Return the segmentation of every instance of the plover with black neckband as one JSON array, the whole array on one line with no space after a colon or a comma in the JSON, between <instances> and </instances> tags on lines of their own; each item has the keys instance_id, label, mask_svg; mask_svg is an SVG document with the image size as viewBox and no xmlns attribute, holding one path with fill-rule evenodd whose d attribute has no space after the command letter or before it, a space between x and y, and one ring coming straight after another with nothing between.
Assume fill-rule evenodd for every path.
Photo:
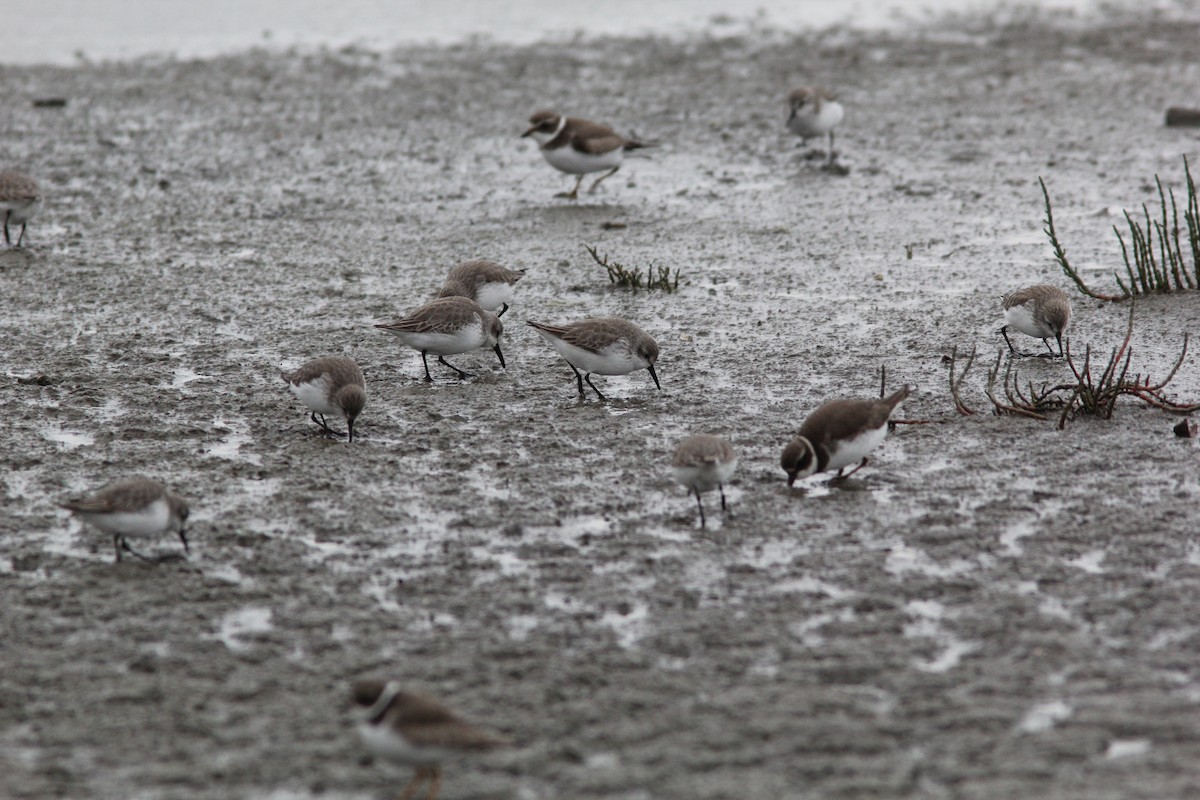
<instances>
[{"instance_id":1,"label":"plover with black neckband","mask_svg":"<svg viewBox=\"0 0 1200 800\"><path fill-rule=\"evenodd\" d=\"M624 375L640 369L648 370L657 388L662 391L655 369L660 350L654 339L638 326L624 319L612 317L587 319L563 325L553 325L526 321L553 346L572 368L576 376L579 396L585 397L583 386L585 381L602 401L606 398L591 381L591 375Z\"/></svg>"},{"instance_id":2,"label":"plover with black neckband","mask_svg":"<svg viewBox=\"0 0 1200 800\"><path fill-rule=\"evenodd\" d=\"M1045 284L1037 284L1010 293L1001 298L1006 324L999 330L1013 354L1017 352L1006 334L1009 327L1032 337L1041 339L1048 349L1049 354L1040 354L1044 357L1054 357L1054 352L1048 340L1054 338L1059 345L1058 357L1064 356L1062 337L1070 323L1071 315L1070 301L1066 293L1057 287Z\"/></svg>"},{"instance_id":3,"label":"plover with black neckband","mask_svg":"<svg viewBox=\"0 0 1200 800\"><path fill-rule=\"evenodd\" d=\"M475 301L486 311L493 312L500 309L496 316L501 317L508 309L514 295L515 284L524 276L526 270L511 270L491 260L478 259L461 263L450 270L444 286L438 294L438 298L456 296L465 297Z\"/></svg>"},{"instance_id":4,"label":"plover with black neckband","mask_svg":"<svg viewBox=\"0 0 1200 800\"><path fill-rule=\"evenodd\" d=\"M610 127L583 119L562 116L553 111L543 110L534 113L529 120L530 126L521 137L533 137L539 144L540 151L548 163L560 171L579 176L571 192L556 195L572 200L577 199L578 191L585 174L607 171L591 185L588 192L593 193L601 182L618 171L626 152L651 146L646 143L619 135Z\"/></svg>"},{"instance_id":5,"label":"plover with black neckband","mask_svg":"<svg viewBox=\"0 0 1200 800\"><path fill-rule=\"evenodd\" d=\"M401 691L398 682L373 679L356 681L352 689L354 702L362 711L357 727L360 739L374 755L401 765L415 768L415 774L399 797L403 800L411 800L424 780L430 781L425 800L435 800L442 780L442 763L455 756L484 752L511 746L510 741L468 723L444 705L429 697Z\"/></svg>"},{"instance_id":6,"label":"plover with black neckband","mask_svg":"<svg viewBox=\"0 0 1200 800\"><path fill-rule=\"evenodd\" d=\"M3 232L6 245L13 246L10 237L10 224L21 224L21 232L14 247L21 247L28 222L40 211L42 204L42 196L37 183L32 178L17 172L0 172L0 213L3 217Z\"/></svg>"},{"instance_id":7,"label":"plover with black neckband","mask_svg":"<svg viewBox=\"0 0 1200 800\"><path fill-rule=\"evenodd\" d=\"M722 485L728 481L736 468L738 460L732 445L725 439L714 435L698 434L684 439L675 450L671 464L673 478L695 495L699 509L701 528L706 527L706 521L701 495L715 488L720 492L722 511L728 507Z\"/></svg>"},{"instance_id":8,"label":"plover with black neckband","mask_svg":"<svg viewBox=\"0 0 1200 800\"><path fill-rule=\"evenodd\" d=\"M828 136L827 164L832 165L835 159L834 142L834 128L844 119L844 109L833 94L819 87L802 87L794 90L788 95L789 115L785 123L788 130L806 140L811 137Z\"/></svg>"},{"instance_id":9,"label":"plover with black neckband","mask_svg":"<svg viewBox=\"0 0 1200 800\"><path fill-rule=\"evenodd\" d=\"M817 473L836 470L836 478L847 477L868 464L868 455L886 439L889 419L895 408L909 396L914 387L906 385L885 398L873 399L843 399L826 402L810 414L801 427L798 434L785 448L781 457L781 465L786 473L789 488L798 479ZM841 475L844 468L853 464L858 465L845 476Z\"/></svg>"},{"instance_id":10,"label":"plover with black neckband","mask_svg":"<svg viewBox=\"0 0 1200 800\"><path fill-rule=\"evenodd\" d=\"M288 385L289 390L310 409L312 421L320 425L326 433L335 436L347 435L348 441L353 442L355 421L361 413L366 403L366 386L362 371L353 359L342 356L330 356L310 360L292 372L281 372L281 377ZM342 416L346 420L348 429L346 435L330 428L325 419L325 414Z\"/></svg>"},{"instance_id":11,"label":"plover with black neckband","mask_svg":"<svg viewBox=\"0 0 1200 800\"><path fill-rule=\"evenodd\" d=\"M407 345L421 353L426 382L432 382L426 356L430 353L438 355L438 362L453 370L461 377L471 377L471 374L455 367L445 360L445 356L464 353L489 346L498 357L502 368L507 367L498 341L503 332L503 325L497 316L485 310L474 301L464 297L445 297L433 301L419 308L407 316L375 327L400 338Z\"/></svg>"},{"instance_id":12,"label":"plover with black neckband","mask_svg":"<svg viewBox=\"0 0 1200 800\"><path fill-rule=\"evenodd\" d=\"M160 482L140 477L114 481L88 497L62 503L62 507L104 532L113 535L117 563L121 561L125 551L144 561L164 561L173 557L167 556L151 558L133 550L128 541L130 537L144 539L157 538L168 532L176 532L186 552L191 552L185 532L185 524L189 515L188 504L180 497L172 493Z\"/></svg>"}]
</instances>

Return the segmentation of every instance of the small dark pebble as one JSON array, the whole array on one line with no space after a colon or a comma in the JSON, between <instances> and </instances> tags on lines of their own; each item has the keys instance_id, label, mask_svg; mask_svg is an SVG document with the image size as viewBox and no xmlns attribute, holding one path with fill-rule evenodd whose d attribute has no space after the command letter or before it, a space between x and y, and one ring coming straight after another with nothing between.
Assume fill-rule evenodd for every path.
<instances>
[{"instance_id":1,"label":"small dark pebble","mask_svg":"<svg viewBox=\"0 0 1200 800\"><path fill-rule=\"evenodd\" d=\"M1165 123L1166 127L1193 127L1200 126L1200 109L1195 108L1173 107L1169 107L1166 112Z\"/></svg>"},{"instance_id":2,"label":"small dark pebble","mask_svg":"<svg viewBox=\"0 0 1200 800\"><path fill-rule=\"evenodd\" d=\"M63 97L42 97L40 98L33 98L32 103L33 107L38 108L61 108L67 106L67 99Z\"/></svg>"},{"instance_id":3,"label":"small dark pebble","mask_svg":"<svg viewBox=\"0 0 1200 800\"><path fill-rule=\"evenodd\" d=\"M616 221L606 221L599 226L604 230L618 230L627 228L627 223Z\"/></svg>"},{"instance_id":4,"label":"small dark pebble","mask_svg":"<svg viewBox=\"0 0 1200 800\"><path fill-rule=\"evenodd\" d=\"M1174 434L1178 437L1183 438L1190 438L1195 436L1197 431L1196 423L1189 419L1184 419L1173 427Z\"/></svg>"},{"instance_id":5,"label":"small dark pebble","mask_svg":"<svg viewBox=\"0 0 1200 800\"><path fill-rule=\"evenodd\" d=\"M55 381L44 374L40 374L36 376L25 378L18 377L17 382L22 385L30 385L47 386L52 385Z\"/></svg>"}]
</instances>

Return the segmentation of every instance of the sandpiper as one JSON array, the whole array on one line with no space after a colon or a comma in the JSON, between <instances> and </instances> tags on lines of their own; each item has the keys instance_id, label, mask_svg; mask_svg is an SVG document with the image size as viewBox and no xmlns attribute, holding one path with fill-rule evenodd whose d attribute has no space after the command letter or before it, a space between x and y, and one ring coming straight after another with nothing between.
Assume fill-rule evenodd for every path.
<instances>
[{"instance_id":1,"label":"sandpiper","mask_svg":"<svg viewBox=\"0 0 1200 800\"><path fill-rule=\"evenodd\" d=\"M430 302L403 318L391 322L374 325L375 327L397 336L408 346L420 352L425 370L425 381L432 382L426 358L428 353L437 354L439 362L455 371L461 377L470 377L470 374L448 363L443 356L464 353L484 347L491 347L498 357L502 368L506 367L499 341L504 326L497 316L485 310L474 301L464 297L445 297Z\"/></svg>"},{"instance_id":2,"label":"sandpiper","mask_svg":"<svg viewBox=\"0 0 1200 800\"><path fill-rule=\"evenodd\" d=\"M291 392L311 410L311 420L322 427L326 433L335 436L348 436L348 441L353 442L354 423L366 404L365 381L362 371L353 359L342 356L330 356L310 360L294 371L280 373ZM326 414L343 416L347 420L348 432L344 434L329 427L325 419Z\"/></svg>"},{"instance_id":3,"label":"sandpiper","mask_svg":"<svg viewBox=\"0 0 1200 800\"><path fill-rule=\"evenodd\" d=\"M673 479L694 494L697 500L702 528L707 526L700 494L716 489L720 491L722 511L726 509L726 500L722 484L727 481L737 466L737 457L730 443L721 437L705 434L689 436L677 446L672 461Z\"/></svg>"},{"instance_id":4,"label":"sandpiper","mask_svg":"<svg viewBox=\"0 0 1200 800\"><path fill-rule=\"evenodd\" d=\"M606 399L590 380L591 374L610 375L623 375L641 369L647 369L661 392L661 386L654 367L660 351L655 340L635 324L621 318L609 317L605 318L591 318L564 325L549 325L531 321L527 323L545 337L574 370L580 397L586 396L582 385L585 380L601 400Z\"/></svg>"},{"instance_id":5,"label":"sandpiper","mask_svg":"<svg viewBox=\"0 0 1200 800\"><path fill-rule=\"evenodd\" d=\"M828 135L828 146L827 163L832 165L835 159L834 144L834 129L844 118L844 110L833 94L818 87L802 87L794 90L788 96L790 111L786 124L787 129L806 140L811 137Z\"/></svg>"},{"instance_id":6,"label":"sandpiper","mask_svg":"<svg viewBox=\"0 0 1200 800\"><path fill-rule=\"evenodd\" d=\"M608 170L589 187L589 193L594 192L599 184L618 170L626 152L651 145L618 134L609 127L583 119L564 117L552 111L542 110L534 113L529 120L530 126L521 136L536 138L547 162L560 171L579 176L571 192L557 195L574 201L585 174Z\"/></svg>"},{"instance_id":7,"label":"sandpiper","mask_svg":"<svg viewBox=\"0 0 1200 800\"><path fill-rule=\"evenodd\" d=\"M353 684L353 697L356 704L365 710L358 723L358 733L365 746L377 756L417 770L401 795L401 800L411 800L424 779L431 781L424 800L435 800L442 778L441 763L456 754L487 751L512 745L510 741L467 723L452 711L432 698L401 691L398 683L366 678Z\"/></svg>"},{"instance_id":8,"label":"sandpiper","mask_svg":"<svg viewBox=\"0 0 1200 800\"><path fill-rule=\"evenodd\" d=\"M162 561L169 557L150 558L132 549L126 537L151 538L172 531L176 532L186 552L191 552L185 533L185 525L190 510L182 498L169 492L162 483L144 478L136 477L113 482L89 497L62 503L63 507L106 533L112 534L118 563L125 551L145 561Z\"/></svg>"},{"instance_id":9,"label":"sandpiper","mask_svg":"<svg viewBox=\"0 0 1200 800\"><path fill-rule=\"evenodd\" d=\"M10 223L22 225L16 246L21 247L28 221L41 209L42 200L38 185L34 180L20 173L9 171L0 173L0 210L4 217L3 227L5 244L12 247L9 229Z\"/></svg>"},{"instance_id":10,"label":"sandpiper","mask_svg":"<svg viewBox=\"0 0 1200 800\"><path fill-rule=\"evenodd\" d=\"M846 478L868 463L868 456L886 437L889 419L895 408L908 396L914 387L906 385L885 398L875 399L845 399L826 402L815 410L804 422L798 434L783 450L780 466L786 471L789 488L799 478L803 478L816 473L837 470L836 477L840 478L845 467L857 463L856 467L848 473Z\"/></svg>"},{"instance_id":11,"label":"sandpiper","mask_svg":"<svg viewBox=\"0 0 1200 800\"><path fill-rule=\"evenodd\" d=\"M510 270L495 262L483 259L465 262L453 267L449 273L444 287L439 292L438 297L462 296L475 301L486 311L495 312L497 308L501 309L495 316L500 317L509 309L509 302L513 299L515 284L525 275L525 270Z\"/></svg>"},{"instance_id":12,"label":"sandpiper","mask_svg":"<svg viewBox=\"0 0 1200 800\"><path fill-rule=\"evenodd\" d=\"M1070 323L1071 307L1067 294L1053 285L1038 284L1015 291L1004 296L1002 300L1006 323L1000 330L1012 353L1016 352L1007 335L1007 330L1010 326L1021 333L1041 339L1048 349L1050 358L1054 356L1054 352L1047 339L1055 338L1059 347L1058 356L1063 357L1062 335Z\"/></svg>"}]
</instances>

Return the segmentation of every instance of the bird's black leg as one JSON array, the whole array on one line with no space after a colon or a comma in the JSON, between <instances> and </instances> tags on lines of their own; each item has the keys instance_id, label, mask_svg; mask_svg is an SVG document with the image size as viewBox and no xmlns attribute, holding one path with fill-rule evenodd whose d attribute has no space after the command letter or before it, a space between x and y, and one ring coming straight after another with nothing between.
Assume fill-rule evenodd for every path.
<instances>
[{"instance_id":1,"label":"bird's black leg","mask_svg":"<svg viewBox=\"0 0 1200 800\"><path fill-rule=\"evenodd\" d=\"M124 536L119 535L121 547L124 551L128 552L140 560L151 563L155 563L158 559L151 558L144 555L133 549L128 543Z\"/></svg>"},{"instance_id":2,"label":"bird's black leg","mask_svg":"<svg viewBox=\"0 0 1200 800\"><path fill-rule=\"evenodd\" d=\"M697 500L701 523L701 527L704 528L706 527L706 521L702 502L700 493L698 491L694 491Z\"/></svg>"},{"instance_id":3,"label":"bird's black leg","mask_svg":"<svg viewBox=\"0 0 1200 800\"><path fill-rule=\"evenodd\" d=\"M1001 328L1000 332L1009 347L1011 353L1016 353L1015 349L1011 343L1007 335L1007 325Z\"/></svg>"},{"instance_id":4,"label":"bird's black leg","mask_svg":"<svg viewBox=\"0 0 1200 800\"><path fill-rule=\"evenodd\" d=\"M452 365L444 359L444 356L438 356L439 363L443 364L456 372L460 377L465 378L472 377L472 374L464 371Z\"/></svg>"},{"instance_id":5,"label":"bird's black leg","mask_svg":"<svg viewBox=\"0 0 1200 800\"><path fill-rule=\"evenodd\" d=\"M22 224L22 228L17 242L16 247L20 248L22 246L23 238L27 226L27 222Z\"/></svg>"},{"instance_id":6,"label":"bird's black leg","mask_svg":"<svg viewBox=\"0 0 1200 800\"><path fill-rule=\"evenodd\" d=\"M428 366L427 362L426 353L425 351L421 351L422 360L425 371L425 378L426 382L433 382Z\"/></svg>"},{"instance_id":7,"label":"bird's black leg","mask_svg":"<svg viewBox=\"0 0 1200 800\"><path fill-rule=\"evenodd\" d=\"M835 162L834 141L834 134L833 130L829 130L829 137L828 158L827 165L831 165Z\"/></svg>"},{"instance_id":8,"label":"bird's black leg","mask_svg":"<svg viewBox=\"0 0 1200 800\"><path fill-rule=\"evenodd\" d=\"M592 373L587 373L584 378L587 383L595 392L599 399L606 400L605 396L594 386L590 379L590 374Z\"/></svg>"},{"instance_id":9,"label":"bird's black leg","mask_svg":"<svg viewBox=\"0 0 1200 800\"><path fill-rule=\"evenodd\" d=\"M726 498L724 494L723 487L722 483L718 483L718 487L720 492L721 500L721 505L723 512L727 507Z\"/></svg>"},{"instance_id":10,"label":"bird's black leg","mask_svg":"<svg viewBox=\"0 0 1200 800\"><path fill-rule=\"evenodd\" d=\"M4 239L7 246L11 246L11 242L9 232L9 219L11 215L11 210L6 210L5 215L3 228L4 232Z\"/></svg>"},{"instance_id":11,"label":"bird's black leg","mask_svg":"<svg viewBox=\"0 0 1200 800\"><path fill-rule=\"evenodd\" d=\"M503 316L505 312L509 309L509 304L504 303L501 310L496 315L498 318Z\"/></svg>"},{"instance_id":12,"label":"bird's black leg","mask_svg":"<svg viewBox=\"0 0 1200 800\"><path fill-rule=\"evenodd\" d=\"M185 553L190 553L190 549L186 534L184 530L180 528L178 535L181 541L185 551Z\"/></svg>"},{"instance_id":13,"label":"bird's black leg","mask_svg":"<svg viewBox=\"0 0 1200 800\"><path fill-rule=\"evenodd\" d=\"M589 194L594 193L598 185L604 180L614 174L619 170L620 166L617 165L596 180L591 186L588 191Z\"/></svg>"},{"instance_id":14,"label":"bird's black leg","mask_svg":"<svg viewBox=\"0 0 1200 800\"><path fill-rule=\"evenodd\" d=\"M578 393L580 397L585 397L585 393L583 387L583 379L582 375L574 365L569 362L568 363L571 367L577 380Z\"/></svg>"},{"instance_id":15,"label":"bird's black leg","mask_svg":"<svg viewBox=\"0 0 1200 800\"><path fill-rule=\"evenodd\" d=\"M119 534L114 534L114 540L113 538L116 556L116 563L119 563L122 559L122 535L118 533Z\"/></svg>"},{"instance_id":16,"label":"bird's black leg","mask_svg":"<svg viewBox=\"0 0 1200 800\"><path fill-rule=\"evenodd\" d=\"M320 423L327 434L336 437L344 437L346 434L331 428L326 421L324 415L320 415Z\"/></svg>"},{"instance_id":17,"label":"bird's black leg","mask_svg":"<svg viewBox=\"0 0 1200 800\"><path fill-rule=\"evenodd\" d=\"M577 198L578 190L585 175L580 174L575 185L571 191L557 194L556 197L562 197L571 200L576 200Z\"/></svg>"}]
</instances>

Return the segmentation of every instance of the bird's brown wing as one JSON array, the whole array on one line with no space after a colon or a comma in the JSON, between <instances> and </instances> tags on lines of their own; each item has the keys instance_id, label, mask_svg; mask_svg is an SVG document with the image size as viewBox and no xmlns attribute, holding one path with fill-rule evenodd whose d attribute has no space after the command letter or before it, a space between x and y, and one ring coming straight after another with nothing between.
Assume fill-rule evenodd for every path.
<instances>
[{"instance_id":1,"label":"bird's brown wing","mask_svg":"<svg viewBox=\"0 0 1200 800\"><path fill-rule=\"evenodd\" d=\"M477 321L479 308L474 302L462 297L445 297L434 301L418 309L408 316L388 323L378 324L375 327L387 330L415 333L454 334L464 327Z\"/></svg>"}]
</instances>

